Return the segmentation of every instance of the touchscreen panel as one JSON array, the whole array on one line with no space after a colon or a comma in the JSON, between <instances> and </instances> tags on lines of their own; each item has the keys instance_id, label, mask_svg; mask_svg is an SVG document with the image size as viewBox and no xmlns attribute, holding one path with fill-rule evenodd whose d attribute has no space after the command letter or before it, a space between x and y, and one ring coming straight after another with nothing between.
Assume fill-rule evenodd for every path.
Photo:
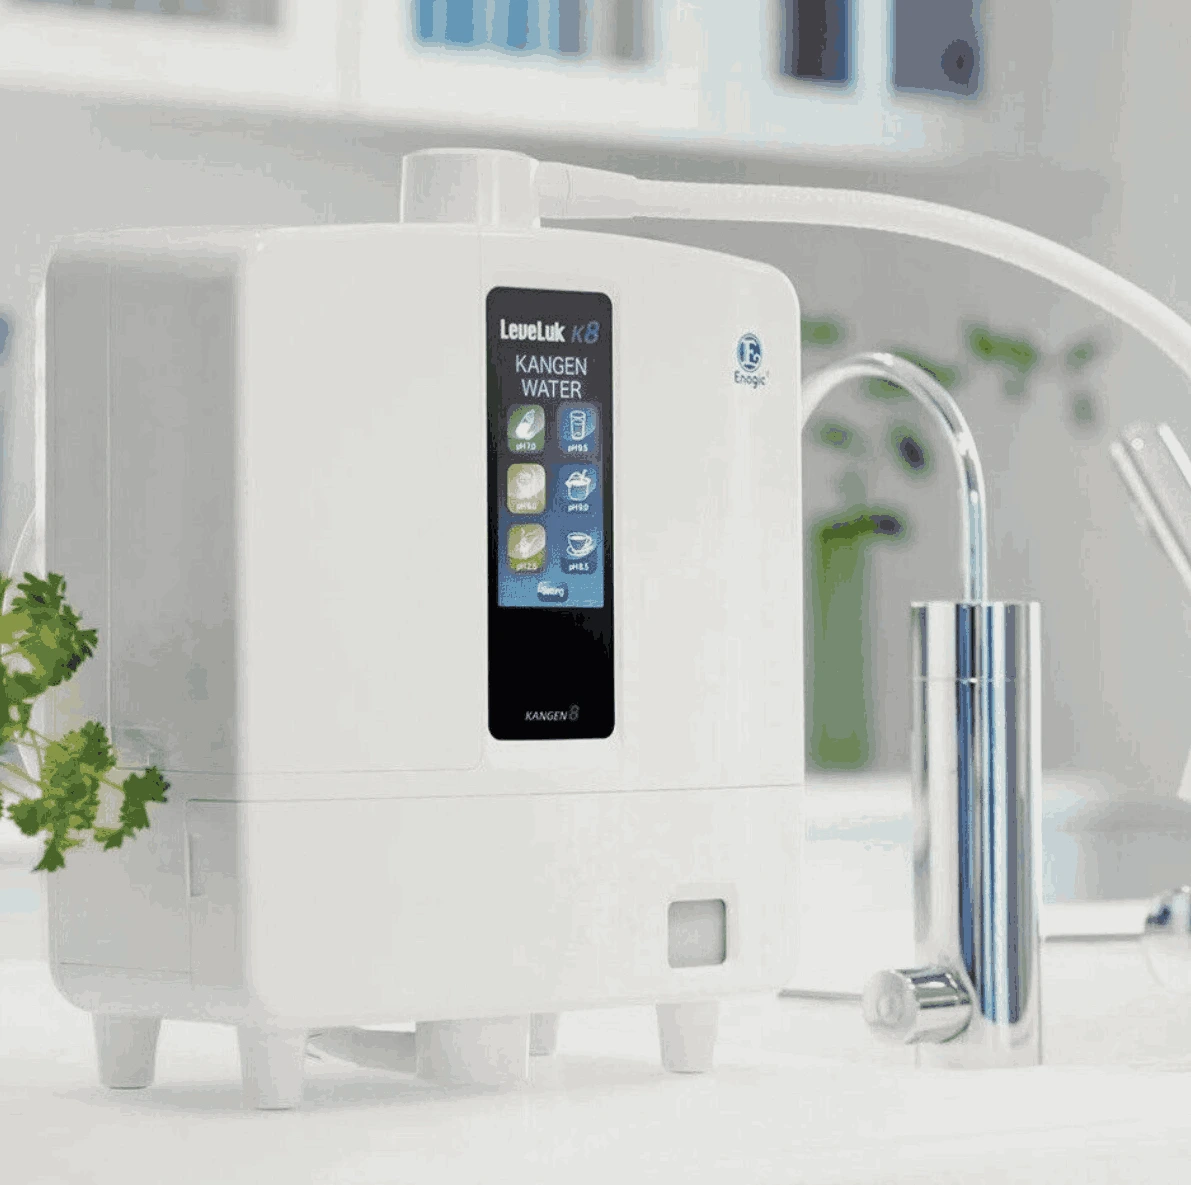
<instances>
[{"instance_id":1,"label":"touchscreen panel","mask_svg":"<svg viewBox=\"0 0 1191 1185\"><path fill-rule=\"evenodd\" d=\"M489 561L489 649L490 731L501 740L608 736L613 726L612 537L612 304L606 294L506 288L491 291L487 308Z\"/></svg>"}]
</instances>

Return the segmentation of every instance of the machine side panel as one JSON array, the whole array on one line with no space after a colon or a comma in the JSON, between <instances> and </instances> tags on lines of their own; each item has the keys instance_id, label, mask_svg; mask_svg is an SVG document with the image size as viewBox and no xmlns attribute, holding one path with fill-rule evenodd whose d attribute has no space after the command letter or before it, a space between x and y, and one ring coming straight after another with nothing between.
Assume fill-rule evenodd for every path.
<instances>
[{"instance_id":1,"label":"machine side panel","mask_svg":"<svg viewBox=\"0 0 1191 1185\"><path fill-rule=\"evenodd\" d=\"M111 317L111 442L112 616L111 637L113 738L125 767L156 763L167 770L229 774L235 767L233 723L236 711L233 538L235 513L234 434L236 276L193 275L179 267L147 263L113 268Z\"/></svg>"},{"instance_id":2,"label":"machine side panel","mask_svg":"<svg viewBox=\"0 0 1191 1185\"><path fill-rule=\"evenodd\" d=\"M191 979L196 988L239 988L243 981L243 963L241 886L243 882L239 865L240 831L236 803L191 800L186 806L186 876L188 900Z\"/></svg>"},{"instance_id":3,"label":"machine side panel","mask_svg":"<svg viewBox=\"0 0 1191 1185\"><path fill-rule=\"evenodd\" d=\"M110 270L103 262L88 260L55 261L48 271L45 307L47 468L46 473L46 569L66 577L68 601L80 615L84 625L99 630L100 651L52 695L51 729L66 731L92 718L110 725L108 653L110 619L107 562L109 534L109 503L107 442L109 406L108 390L109 372L108 333Z\"/></svg>"},{"instance_id":4,"label":"machine side panel","mask_svg":"<svg viewBox=\"0 0 1191 1185\"><path fill-rule=\"evenodd\" d=\"M197 270L167 260L108 256L98 247L92 257L65 257L51 269L47 301L47 422L49 433L47 552L50 566L67 577L69 599L100 632L97 653L59 696L56 726L61 730L95 717L109 724L123 769L156 761L170 776L189 765L213 772L231 767L228 724L232 714L231 568L229 562L233 282L228 265L205 260ZM152 828L114 853L79 848L50 880L51 950L55 964L130 970L169 977L188 974L183 815L185 795L175 785L166 804L151 808Z\"/></svg>"},{"instance_id":5,"label":"machine side panel","mask_svg":"<svg viewBox=\"0 0 1191 1185\"><path fill-rule=\"evenodd\" d=\"M269 236L249 266L241 341L245 359L239 487L245 492L239 545L245 572L243 642L245 768L255 773L465 770L479 765L484 722L486 552L483 327L476 234L464 228L344 227L318 234Z\"/></svg>"}]
</instances>

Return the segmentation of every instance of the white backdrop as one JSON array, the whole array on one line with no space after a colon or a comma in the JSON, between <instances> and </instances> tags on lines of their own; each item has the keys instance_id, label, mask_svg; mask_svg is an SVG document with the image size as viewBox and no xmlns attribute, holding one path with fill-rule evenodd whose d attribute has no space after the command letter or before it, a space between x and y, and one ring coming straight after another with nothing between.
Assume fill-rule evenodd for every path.
<instances>
[{"instance_id":1,"label":"white backdrop","mask_svg":"<svg viewBox=\"0 0 1191 1185\"><path fill-rule=\"evenodd\" d=\"M1191 102L1181 64L1191 46L1191 12L1173 5L1148 6L1057 0L1049 6L990 6L989 80L999 110L1013 109L1014 149L938 165L879 170L740 159L725 153L656 152L471 135L158 109L0 91L0 307L15 311L15 334L0 372L5 451L0 496L0 554L6 562L32 499L32 314L40 272L54 236L77 229L155 223L373 221L394 217L400 152L431 143L485 142L653 175L859 184L950 201L1019 222L1089 252L1191 313L1191 247L1180 202L1191 166L1177 139ZM766 259L790 272L808 313L841 315L851 330L847 348L906 344L965 371L957 396L981 444L992 502L992 583L995 596L1041 599L1046 627L1045 763L1094 771L1113 787L1144 786L1172 794L1191 738L1181 708L1191 697L1191 613L1163 556L1139 533L1107 457L1110 434L1135 417L1163 418L1191 443L1191 403L1181 382L1153 352L1037 281L942 248L843 232L688 227L649 229L653 233ZM906 764L906 605L915 598L957 596L955 486L944 462L925 483L907 483L883 453L864 471L867 496L904 505L916 529L911 546L873 550L872 659L876 767L897 768ZM1099 409L1098 423L1073 432L1069 414L1072 380L1059 369L1036 377L1022 402L1005 399L999 375L965 355L961 328L968 319L1026 331L1052 352L1098 327L1112 351L1082 379ZM837 502L838 457L808 448L807 507L824 512ZM837 405L853 422L876 433L888 408L850 394ZM839 355L839 350L807 352L809 367Z\"/></svg>"}]
</instances>

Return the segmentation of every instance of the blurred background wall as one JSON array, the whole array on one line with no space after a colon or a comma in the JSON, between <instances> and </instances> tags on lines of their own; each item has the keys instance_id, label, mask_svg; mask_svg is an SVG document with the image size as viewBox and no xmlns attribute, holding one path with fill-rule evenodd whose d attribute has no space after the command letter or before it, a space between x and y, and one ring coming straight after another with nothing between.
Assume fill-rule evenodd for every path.
<instances>
[{"instance_id":1,"label":"blurred background wall","mask_svg":"<svg viewBox=\"0 0 1191 1185\"><path fill-rule=\"evenodd\" d=\"M362 0L334 6L336 38L328 53L331 97L196 96L166 80L122 87L119 70L95 84L0 56L0 313L9 329L0 364L0 552L6 564L34 497L35 300L54 238L78 230L132 225L356 222L394 219L401 153L437 143L500 146L659 177L853 185L945 201L1014 221L1090 254L1191 314L1191 242L1182 222L1191 166L1177 139L1190 95L1181 65L1191 44L1191 9L1118 0L967 3L858 0L844 31L830 30L814 68L829 76L844 45L854 81L814 88L776 76L800 69L794 1L590 6L580 69L602 54L670 88L659 98L642 93L637 123L632 92L606 127L570 117L547 77L525 101L552 113L535 121L492 116L492 92L476 84L486 49L466 42L458 4L376 5ZM1041 600L1045 627L1044 764L1092 772L1109 789L1173 794L1191 739L1184 717L1191 687L1191 613L1163 556L1139 531L1108 459L1107 442L1130 419L1163 419L1191 443L1191 402L1182 380L1150 349L1082 304L1006 267L940 247L850 231L653 225L623 228L759 258L785 269L797 286L807 320L804 360L808 370L856 349L896 348L930 365L953 388L981 446L991 499L993 595ZM834 617L817 632L811 694L823 727L810 755L816 765L891 771L907 766L908 603L958 595L958 513L954 474L929 423L897 392L859 384L822 409L806 435L807 606L834 604ZM367 101L380 34L398 11L411 32L409 61L424 49L439 72L423 100ZM940 62L955 78L892 90L894 40L909 37L918 21L929 46L919 72ZM83 16L94 26L52 26L65 54L100 21L169 21L153 13L73 13L58 5L53 19ZM970 22L976 70L945 58ZM19 33L39 4L8 0L0 15ZM540 25L556 56L571 33L557 21ZM267 23L287 8L241 13ZM864 628L857 647L840 621ZM615 32L595 37L604 13ZM947 20L961 32L940 42Z\"/></svg>"}]
</instances>

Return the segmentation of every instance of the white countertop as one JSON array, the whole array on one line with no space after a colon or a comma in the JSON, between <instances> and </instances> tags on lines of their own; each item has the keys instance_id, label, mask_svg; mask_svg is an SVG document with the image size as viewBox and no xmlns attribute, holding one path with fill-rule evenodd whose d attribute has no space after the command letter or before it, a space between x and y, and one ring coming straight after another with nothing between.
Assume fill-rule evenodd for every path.
<instances>
[{"instance_id":1,"label":"white countertop","mask_svg":"<svg viewBox=\"0 0 1191 1185\"><path fill-rule=\"evenodd\" d=\"M25 871L37 857L29 847L0 851L0 1180L18 1185L261 1185L341 1185L536 1182L629 1185L636 1182L813 1183L934 1182L1171 1183L1186 1181L1191 1157L1191 996L1170 997L1150 977L1140 945L1131 940L1048 941L1042 954L1045 1066L1027 1071L918 1071L909 1050L878 1045L868 1036L854 1001L759 997L725 1001L716 1069L706 1076L675 1076L661 1070L652 1008L620 1009L564 1015L557 1057L534 1060L532 1083L520 1089L445 1089L328 1060L311 1061L303 1107L295 1113L261 1113L242 1107L235 1033L228 1027L166 1021L162 1029L156 1085L144 1091L111 1092L97 1083L89 1018L58 996L46 969L40 885ZM804 987L854 989L858 977L904 952L909 934L902 789L890 786L883 807L876 794L838 808L810 794L804 889ZM1120 931L1135 928L1138 904L1109 903ZM1048 928L1069 933L1085 924L1079 918L1053 923Z\"/></svg>"},{"instance_id":2,"label":"white countertop","mask_svg":"<svg viewBox=\"0 0 1191 1185\"><path fill-rule=\"evenodd\" d=\"M1191 1009L1185 999L1173 1007L1148 980L1135 942L1048 943L1043 963L1048 1065L1032 1070L967 1072L918 1071L908 1050L873 1044L853 1003L760 997L726 1002L716 1069L705 1076L671 1076L660 1070L652 1009L623 1009L565 1015L555 1058L534 1060L532 1083L520 1089L444 1089L329 1061L311 1062L303 1109L286 1113L248 1112L241 1103L234 1032L227 1027L171 1022L163 1025L156 1085L141 1092L107 1092L96 1081L89 1019L58 997L43 963L16 959L0 963L0 1158L7 1179L26 1185L192 1185L419 1183L564 1182L568 1185L668 1182L999 1182L1184 1182L1191 1153Z\"/></svg>"}]
</instances>

